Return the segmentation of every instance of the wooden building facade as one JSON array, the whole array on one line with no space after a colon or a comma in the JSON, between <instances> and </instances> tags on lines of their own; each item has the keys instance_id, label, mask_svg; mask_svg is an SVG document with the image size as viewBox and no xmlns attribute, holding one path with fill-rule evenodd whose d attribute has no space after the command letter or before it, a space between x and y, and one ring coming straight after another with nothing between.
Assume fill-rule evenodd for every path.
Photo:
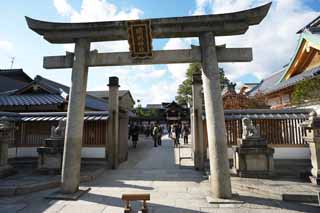
<instances>
[{"instance_id":1,"label":"wooden building facade","mask_svg":"<svg viewBox=\"0 0 320 213\"><path fill-rule=\"evenodd\" d=\"M61 119L66 119L68 102L69 87L37 75L33 80L24 73L20 68L19 70L0 70L0 84L9 80L11 82L10 87L6 86L0 88L0 115L15 118L16 129L14 142L11 146L9 152L9 157L38 157L37 148L44 145L44 140L50 136L51 126L56 126ZM87 94L85 98L85 110L82 152L82 157L87 158L107 158L108 148L107 130L109 119L108 104L108 100L93 95ZM119 162L126 161L128 154L128 130L129 114L134 102L130 94L131 99L124 102L120 102L119 112ZM104 92L108 93L101 90L100 94Z\"/></svg>"},{"instance_id":2,"label":"wooden building facade","mask_svg":"<svg viewBox=\"0 0 320 213\"><path fill-rule=\"evenodd\" d=\"M252 97L259 95L264 96L268 105L273 109L281 109L285 108L296 107L297 103L294 103L293 93L297 84L302 81L319 78L320 80L320 35L319 31L320 27L320 16L298 32L299 36L299 42L291 60L283 69L262 80L256 87L255 87L246 93ZM312 100L304 100L305 103ZM318 99L320 101L320 93ZM313 91L316 92L320 91Z\"/></svg>"}]
</instances>

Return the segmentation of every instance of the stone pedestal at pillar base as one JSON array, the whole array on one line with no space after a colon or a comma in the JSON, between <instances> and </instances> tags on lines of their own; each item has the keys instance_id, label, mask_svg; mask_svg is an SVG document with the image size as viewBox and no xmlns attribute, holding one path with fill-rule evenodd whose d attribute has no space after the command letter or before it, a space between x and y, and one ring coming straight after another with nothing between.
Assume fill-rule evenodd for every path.
<instances>
[{"instance_id":1,"label":"stone pedestal at pillar base","mask_svg":"<svg viewBox=\"0 0 320 213\"><path fill-rule=\"evenodd\" d=\"M44 197L47 199L58 200L77 200L83 195L89 191L90 191L91 188L89 187L79 187L79 189L74 193L69 193L69 194L61 192L60 190L54 192L48 196Z\"/></svg>"},{"instance_id":2,"label":"stone pedestal at pillar base","mask_svg":"<svg viewBox=\"0 0 320 213\"><path fill-rule=\"evenodd\" d=\"M48 174L60 174L61 172L62 161L63 143L63 138L49 138L45 140L45 146L43 147L38 147L37 151L39 155L38 160L38 172Z\"/></svg>"},{"instance_id":3,"label":"stone pedestal at pillar base","mask_svg":"<svg viewBox=\"0 0 320 213\"><path fill-rule=\"evenodd\" d=\"M0 178L6 177L12 175L16 173L16 170L10 165L2 165L4 166L0 166Z\"/></svg>"},{"instance_id":4,"label":"stone pedestal at pillar base","mask_svg":"<svg viewBox=\"0 0 320 213\"><path fill-rule=\"evenodd\" d=\"M239 139L240 145L233 147L233 173L241 177L264 178L269 178L274 176L274 166L273 159L274 149L267 146L267 141L262 138L249 138L247 139Z\"/></svg>"},{"instance_id":5,"label":"stone pedestal at pillar base","mask_svg":"<svg viewBox=\"0 0 320 213\"><path fill-rule=\"evenodd\" d=\"M311 155L311 164L312 162L311 176L309 177L311 182L316 185L320 185L320 118L318 117L316 112L312 111L309 115L309 119L305 121L301 124L299 125L306 131L306 135L302 138L309 144L309 147Z\"/></svg>"},{"instance_id":6,"label":"stone pedestal at pillar base","mask_svg":"<svg viewBox=\"0 0 320 213\"><path fill-rule=\"evenodd\" d=\"M311 176L309 176L310 182L316 185L320 185L320 168L319 170L320 164L320 145L319 141L320 137L312 137L312 133L311 135L309 131L307 131L307 136L304 137L304 139L308 142L310 150L311 156L312 169L311 170ZM319 136L320 131L318 129L318 131ZM313 131L316 132L318 132L317 131Z\"/></svg>"}]
</instances>

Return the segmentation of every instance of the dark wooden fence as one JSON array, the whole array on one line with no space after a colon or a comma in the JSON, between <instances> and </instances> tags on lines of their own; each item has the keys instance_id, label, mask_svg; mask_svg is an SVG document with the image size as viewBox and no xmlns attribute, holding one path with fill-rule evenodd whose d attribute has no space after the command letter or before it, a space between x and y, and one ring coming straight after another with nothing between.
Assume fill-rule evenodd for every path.
<instances>
[{"instance_id":1,"label":"dark wooden fence","mask_svg":"<svg viewBox=\"0 0 320 213\"><path fill-rule=\"evenodd\" d=\"M259 127L262 137L266 138L269 144L273 146L306 146L307 144L303 139L304 134L305 136L305 131L300 128L299 124L308 119L308 115L311 110L225 110L225 120L227 136L227 141L229 146L237 145L237 139L242 137L242 123L241 119L245 117L252 119L254 125ZM205 137L207 140L206 124L204 119L204 125Z\"/></svg>"},{"instance_id":2,"label":"dark wooden fence","mask_svg":"<svg viewBox=\"0 0 320 213\"><path fill-rule=\"evenodd\" d=\"M39 121L35 122L20 122L17 124L17 128L15 136L15 146L20 147L38 147L44 145L44 140L50 136L51 126L59 124L56 121ZM103 120L95 120L91 121L87 120L84 122L83 141L83 147L104 147L106 142L107 121Z\"/></svg>"}]
</instances>

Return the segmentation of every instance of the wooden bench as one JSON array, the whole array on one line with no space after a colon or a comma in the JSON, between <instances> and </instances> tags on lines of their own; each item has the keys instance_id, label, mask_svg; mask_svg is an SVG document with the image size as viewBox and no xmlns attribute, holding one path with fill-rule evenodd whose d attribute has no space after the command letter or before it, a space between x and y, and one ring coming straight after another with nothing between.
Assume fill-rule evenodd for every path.
<instances>
[{"instance_id":1,"label":"wooden bench","mask_svg":"<svg viewBox=\"0 0 320 213\"><path fill-rule=\"evenodd\" d=\"M130 201L134 201L141 200L143 201L142 205L141 210L142 213L147 213L148 211L148 210L146 202L150 200L150 194L123 194L121 199L125 201L125 208L124 213L130 213L132 209L131 210Z\"/></svg>"}]
</instances>

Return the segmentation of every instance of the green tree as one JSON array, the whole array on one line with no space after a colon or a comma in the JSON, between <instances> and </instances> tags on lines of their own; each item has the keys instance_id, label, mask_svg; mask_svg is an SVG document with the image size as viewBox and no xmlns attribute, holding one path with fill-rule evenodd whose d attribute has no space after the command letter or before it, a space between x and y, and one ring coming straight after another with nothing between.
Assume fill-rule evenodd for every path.
<instances>
[{"instance_id":1,"label":"green tree","mask_svg":"<svg viewBox=\"0 0 320 213\"><path fill-rule=\"evenodd\" d=\"M201 73L201 64L199 63L193 63L189 65L189 66L186 73L186 79L179 85L176 98L177 103L182 104L186 104L191 103L192 99L192 78L193 74ZM223 69L221 67L220 70L220 77L221 89L230 84L231 84L230 80L226 77Z\"/></svg>"},{"instance_id":2,"label":"green tree","mask_svg":"<svg viewBox=\"0 0 320 213\"><path fill-rule=\"evenodd\" d=\"M319 96L320 86L320 76L310 79L306 79L301 81L295 85L292 95L292 101L294 104L298 104L303 103L306 101L320 100L320 94Z\"/></svg>"},{"instance_id":3,"label":"green tree","mask_svg":"<svg viewBox=\"0 0 320 213\"><path fill-rule=\"evenodd\" d=\"M156 109L150 108L152 109L143 108L141 104L140 105L140 100L137 100L138 104L136 108L135 107L134 111L138 117L144 118L148 118L157 117L159 113Z\"/></svg>"}]
</instances>

